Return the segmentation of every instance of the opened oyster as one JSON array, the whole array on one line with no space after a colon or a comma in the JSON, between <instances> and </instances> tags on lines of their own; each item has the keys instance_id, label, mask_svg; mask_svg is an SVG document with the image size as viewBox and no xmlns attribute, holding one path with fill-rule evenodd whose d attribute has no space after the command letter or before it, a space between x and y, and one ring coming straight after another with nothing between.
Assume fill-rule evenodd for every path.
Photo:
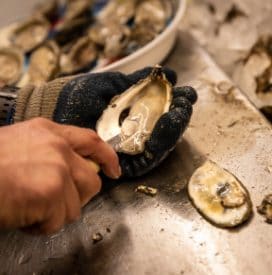
<instances>
[{"instance_id":1,"label":"opened oyster","mask_svg":"<svg viewBox=\"0 0 272 275\"><path fill-rule=\"evenodd\" d=\"M85 16L85 15L88 16L91 12L91 1L89 0L75 0L71 1L67 1L66 10L65 14L63 18L64 21L68 21L72 20L76 18L81 18Z\"/></svg>"},{"instance_id":2,"label":"opened oyster","mask_svg":"<svg viewBox=\"0 0 272 275\"><path fill-rule=\"evenodd\" d=\"M109 58L117 57L123 54L125 49L129 42L130 30L127 26L118 24L115 22L111 22L113 23L98 23L92 27L91 27L89 31L89 35L90 39L96 43L104 48L104 55Z\"/></svg>"},{"instance_id":3,"label":"opened oyster","mask_svg":"<svg viewBox=\"0 0 272 275\"><path fill-rule=\"evenodd\" d=\"M252 204L249 195L247 191L240 181L227 171L221 168L216 164L208 160L203 166L197 169L190 180L188 187L189 196L195 206L203 216L216 225L222 227L234 227L242 223L248 219L252 213Z\"/></svg>"},{"instance_id":4,"label":"opened oyster","mask_svg":"<svg viewBox=\"0 0 272 275\"><path fill-rule=\"evenodd\" d=\"M22 74L23 70L24 57L22 52L19 49L10 47L8 48L0 48L0 86L13 85L19 80Z\"/></svg>"},{"instance_id":5,"label":"opened oyster","mask_svg":"<svg viewBox=\"0 0 272 275\"><path fill-rule=\"evenodd\" d=\"M42 3L37 4L34 10L34 14L39 16L43 16L49 20L52 21L56 19L58 14L58 1L56 0L47 0Z\"/></svg>"},{"instance_id":6,"label":"opened oyster","mask_svg":"<svg viewBox=\"0 0 272 275\"><path fill-rule=\"evenodd\" d=\"M98 15L98 20L101 22L109 22L115 21L121 24L126 24L129 20L133 18L135 14L136 4L137 0L122 1L118 0L110 0L112 1L108 1L108 3Z\"/></svg>"},{"instance_id":7,"label":"opened oyster","mask_svg":"<svg viewBox=\"0 0 272 275\"><path fill-rule=\"evenodd\" d=\"M61 72L64 74L71 74L85 71L89 70L92 65L92 61L93 63L96 59L97 55L97 50L95 44L87 37L83 37L73 46L68 54L63 56L61 60Z\"/></svg>"},{"instance_id":8,"label":"opened oyster","mask_svg":"<svg viewBox=\"0 0 272 275\"><path fill-rule=\"evenodd\" d=\"M50 26L48 22L45 18L41 17L36 17L18 26L14 31L11 37L11 40L12 44L20 48L25 52L29 52L41 44L47 38L50 27Z\"/></svg>"},{"instance_id":9,"label":"opened oyster","mask_svg":"<svg viewBox=\"0 0 272 275\"><path fill-rule=\"evenodd\" d=\"M146 1L140 1L136 8L135 21L136 26L139 25L144 26L147 28L151 28L157 32L161 32L165 27L167 23L167 21L171 18L172 14L172 5L170 1L154 0L148 0Z\"/></svg>"},{"instance_id":10,"label":"opened oyster","mask_svg":"<svg viewBox=\"0 0 272 275\"><path fill-rule=\"evenodd\" d=\"M120 140L117 151L132 155L138 154L144 151L145 147L145 143L150 137L156 123L163 114L169 111L170 106L172 99L172 86L168 81L162 71L161 67L155 67L150 75L146 78L140 81L125 92L114 98L107 109L103 113L97 124L97 130L98 134L103 140L108 141L114 138L118 135L120 136Z\"/></svg>"},{"instance_id":11,"label":"opened oyster","mask_svg":"<svg viewBox=\"0 0 272 275\"><path fill-rule=\"evenodd\" d=\"M33 52L30 59L29 70L29 77L32 84L37 85L41 84L53 79L56 75L59 69L59 63L60 51L56 43L52 41L50 41Z\"/></svg>"}]
</instances>

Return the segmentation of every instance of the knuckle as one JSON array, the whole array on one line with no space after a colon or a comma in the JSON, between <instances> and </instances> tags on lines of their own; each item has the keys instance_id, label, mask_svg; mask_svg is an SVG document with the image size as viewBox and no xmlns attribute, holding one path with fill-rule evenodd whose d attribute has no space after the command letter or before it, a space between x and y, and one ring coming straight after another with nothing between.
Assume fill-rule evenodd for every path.
<instances>
[{"instance_id":1,"label":"knuckle","mask_svg":"<svg viewBox=\"0 0 272 275\"><path fill-rule=\"evenodd\" d=\"M50 121L47 119L40 117L36 118L35 118L31 120L31 124L34 126L35 126L42 127L40 126L46 127L50 125Z\"/></svg>"},{"instance_id":2,"label":"knuckle","mask_svg":"<svg viewBox=\"0 0 272 275\"><path fill-rule=\"evenodd\" d=\"M90 132L89 130L89 134L88 132L90 138L94 144L98 144L102 143L102 139L99 137L95 131L91 130Z\"/></svg>"}]
</instances>

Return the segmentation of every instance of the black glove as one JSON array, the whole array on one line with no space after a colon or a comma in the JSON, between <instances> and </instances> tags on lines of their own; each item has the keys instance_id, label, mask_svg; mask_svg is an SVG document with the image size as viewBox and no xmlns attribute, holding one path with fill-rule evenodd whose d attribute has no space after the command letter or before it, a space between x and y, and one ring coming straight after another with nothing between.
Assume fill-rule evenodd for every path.
<instances>
[{"instance_id":1,"label":"black glove","mask_svg":"<svg viewBox=\"0 0 272 275\"><path fill-rule=\"evenodd\" d=\"M97 121L107 107L113 97L125 91L140 80L147 77L151 72L153 68L146 68L129 75L127 75L117 72L95 73L71 78L58 79L45 85L46 86L36 89L32 89L31 96L29 96L29 88L19 96L16 109L15 121L25 120L34 116L43 116L52 119L56 122L63 124L67 124L94 129ZM123 177L133 177L145 174L158 165L174 148L180 136L182 135L188 124L192 113L192 105L197 101L197 95L194 89L190 87L179 87L173 89L173 99L170 110L161 117L155 126L150 138L146 143L144 152L135 156L120 153L119 156ZM173 86L176 84L176 73L169 69L163 68L164 73ZM26 101L26 97L31 99Z\"/></svg>"}]
</instances>

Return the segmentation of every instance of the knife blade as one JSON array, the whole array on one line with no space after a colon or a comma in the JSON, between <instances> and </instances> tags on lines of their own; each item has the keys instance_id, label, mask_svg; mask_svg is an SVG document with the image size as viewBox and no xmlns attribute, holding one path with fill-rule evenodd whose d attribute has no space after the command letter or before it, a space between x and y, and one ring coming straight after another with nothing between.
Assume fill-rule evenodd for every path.
<instances>
[{"instance_id":1,"label":"knife blade","mask_svg":"<svg viewBox=\"0 0 272 275\"><path fill-rule=\"evenodd\" d=\"M120 149L120 145L121 139L120 134L117 135L110 139L106 141L105 142L109 144L114 150L116 152ZM86 158L86 159L89 163L92 168L93 169L94 169L96 173L99 173L101 169L100 165L93 161L93 160Z\"/></svg>"}]
</instances>

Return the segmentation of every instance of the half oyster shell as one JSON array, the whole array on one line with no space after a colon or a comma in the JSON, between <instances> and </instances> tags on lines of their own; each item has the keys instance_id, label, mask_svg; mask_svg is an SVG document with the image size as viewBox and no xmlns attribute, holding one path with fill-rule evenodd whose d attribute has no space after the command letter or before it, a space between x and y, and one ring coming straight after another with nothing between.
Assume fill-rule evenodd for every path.
<instances>
[{"instance_id":1,"label":"half oyster shell","mask_svg":"<svg viewBox=\"0 0 272 275\"><path fill-rule=\"evenodd\" d=\"M47 0L42 3L37 4L34 9L34 15L43 16L49 20L53 20L57 18L59 5L58 0Z\"/></svg>"},{"instance_id":2,"label":"half oyster shell","mask_svg":"<svg viewBox=\"0 0 272 275\"><path fill-rule=\"evenodd\" d=\"M107 23L101 23L99 22L93 26L89 30L88 34L90 39L100 46L105 47L103 52L106 57L110 58L117 57L123 54L125 49L129 42L129 38L131 33L130 29L127 26L119 24L115 22Z\"/></svg>"},{"instance_id":3,"label":"half oyster shell","mask_svg":"<svg viewBox=\"0 0 272 275\"><path fill-rule=\"evenodd\" d=\"M55 42L51 41L47 43L40 47L32 53L30 60L29 69L29 74L30 82L35 85L39 85L53 79L56 75L59 69L59 64L60 50L58 46Z\"/></svg>"},{"instance_id":4,"label":"half oyster shell","mask_svg":"<svg viewBox=\"0 0 272 275\"><path fill-rule=\"evenodd\" d=\"M135 155L143 152L145 148L145 143L149 138L158 120L164 113L168 112L172 101L172 86L168 81L160 66L154 68L151 74L146 78L142 80L120 95L114 98L107 109L103 113L96 126L98 135L104 140L108 141L114 138L118 135L120 136L120 141L117 151L132 155Z\"/></svg>"},{"instance_id":5,"label":"half oyster shell","mask_svg":"<svg viewBox=\"0 0 272 275\"><path fill-rule=\"evenodd\" d=\"M84 37L79 40L76 43L71 49L69 53L66 55L62 56L61 61L61 73L65 75L66 74L71 74L86 71L90 69L92 65L92 63L96 60L97 56L97 50L95 44L88 38L90 37Z\"/></svg>"},{"instance_id":6,"label":"half oyster shell","mask_svg":"<svg viewBox=\"0 0 272 275\"><path fill-rule=\"evenodd\" d=\"M110 22L114 21L119 23L121 24L125 24L131 19L134 17L136 8L136 3L138 0L121 1L119 0L109 0L107 4L97 16L98 20L98 21L106 23L106 22Z\"/></svg>"},{"instance_id":7,"label":"half oyster shell","mask_svg":"<svg viewBox=\"0 0 272 275\"><path fill-rule=\"evenodd\" d=\"M239 180L233 175L216 164L208 160L204 165L197 169L191 178L188 187L188 193L194 205L205 218L214 224L220 227L234 227L246 221L252 215L252 204L248 192Z\"/></svg>"},{"instance_id":8,"label":"half oyster shell","mask_svg":"<svg viewBox=\"0 0 272 275\"><path fill-rule=\"evenodd\" d=\"M46 39L50 29L50 25L46 19L42 17L35 17L23 23L16 28L13 33L10 39L13 45L14 45L20 48L25 52L29 52L41 44Z\"/></svg>"},{"instance_id":9,"label":"half oyster shell","mask_svg":"<svg viewBox=\"0 0 272 275\"><path fill-rule=\"evenodd\" d=\"M16 48L11 47L7 48L0 48L0 86L12 85L16 84L19 80L22 74L23 70L24 56L22 52L18 49Z\"/></svg>"},{"instance_id":10,"label":"half oyster shell","mask_svg":"<svg viewBox=\"0 0 272 275\"><path fill-rule=\"evenodd\" d=\"M145 1L140 1L136 8L135 21L136 26L141 25L146 27L147 28L151 28L157 32L158 33L160 33L165 27L167 23L167 22L171 17L173 13L172 9L172 5L170 1L154 0L147 0Z\"/></svg>"}]
</instances>

